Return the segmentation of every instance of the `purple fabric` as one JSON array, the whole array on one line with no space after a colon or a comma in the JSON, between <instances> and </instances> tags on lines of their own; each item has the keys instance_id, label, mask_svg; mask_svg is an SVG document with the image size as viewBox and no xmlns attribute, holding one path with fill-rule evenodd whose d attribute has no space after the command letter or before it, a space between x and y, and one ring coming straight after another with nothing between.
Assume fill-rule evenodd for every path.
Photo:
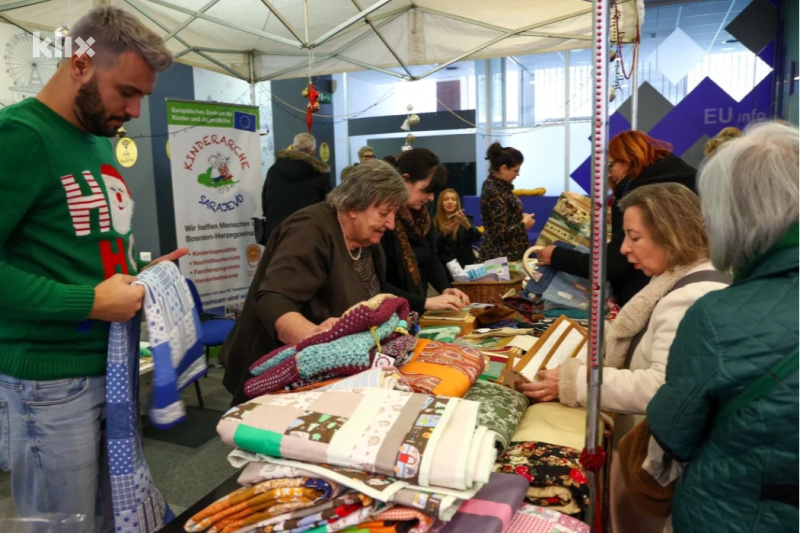
<instances>
[{"instance_id":1,"label":"purple fabric","mask_svg":"<svg viewBox=\"0 0 800 533\"><path fill-rule=\"evenodd\" d=\"M479 507L476 503L484 502L488 503L487 507L492 507L496 504L504 504L510 506L511 516L520 507L529 487L528 481L521 476L501 473L492 473L489 482L480 489L474 498L462 504L462 508ZM472 531L484 533L501 533L510 521L505 517L473 514L459 510L448 524L442 529L441 533L454 533ZM468 505L471 501L472 505Z\"/></svg>"}]
</instances>

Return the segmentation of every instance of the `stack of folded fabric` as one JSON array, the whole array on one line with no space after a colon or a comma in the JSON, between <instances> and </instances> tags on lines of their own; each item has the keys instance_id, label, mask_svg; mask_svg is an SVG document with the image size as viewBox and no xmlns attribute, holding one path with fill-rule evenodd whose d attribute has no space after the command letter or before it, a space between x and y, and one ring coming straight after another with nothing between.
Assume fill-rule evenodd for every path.
<instances>
[{"instance_id":1,"label":"stack of folded fabric","mask_svg":"<svg viewBox=\"0 0 800 533\"><path fill-rule=\"evenodd\" d=\"M317 390L258 397L227 411L216 428L224 442L237 447L228 457L233 467L244 468L238 482L245 487L219 500L193 518L185 527L190 532L238 533L284 531L343 531L425 533L439 520L448 521L489 482L495 459L495 433L478 424L480 404L460 398L441 397L377 387L363 387L339 390ZM393 371L382 369L363 374L393 387L402 383L388 378ZM517 507L524 495L522 490L518 502L508 504Z\"/></svg>"},{"instance_id":2,"label":"stack of folded fabric","mask_svg":"<svg viewBox=\"0 0 800 533\"><path fill-rule=\"evenodd\" d=\"M453 344L425 339L419 339L409 359L397 365L399 372L412 389L416 392L455 397L463 397L480 376L484 369L485 363L483 356L478 350Z\"/></svg>"}]
</instances>

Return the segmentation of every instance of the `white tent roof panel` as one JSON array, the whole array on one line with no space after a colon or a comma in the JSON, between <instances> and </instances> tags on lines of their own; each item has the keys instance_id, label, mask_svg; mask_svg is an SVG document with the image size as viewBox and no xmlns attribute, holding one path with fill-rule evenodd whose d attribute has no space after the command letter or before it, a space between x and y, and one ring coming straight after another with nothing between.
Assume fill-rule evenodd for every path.
<instances>
[{"instance_id":1,"label":"white tent roof panel","mask_svg":"<svg viewBox=\"0 0 800 533\"><path fill-rule=\"evenodd\" d=\"M105 0L130 11L161 35L170 37L166 43L182 63L236 75L246 80L279 79L303 76L309 73L308 51L313 50L314 61L309 74L317 75L375 68L381 70L399 66L403 76L410 77L403 67L413 65L436 65L440 68L456 60L479 59L590 47L592 31L591 3L585 0L509 0L490 2L481 0L308 0L308 18L303 0ZM98 0L0 0L0 17L29 30L40 29L51 30L63 25L71 25L95 4ZM621 28L626 38L634 36L637 13L635 0L620 0ZM251 53L253 57L253 73L249 70Z\"/></svg>"}]
</instances>

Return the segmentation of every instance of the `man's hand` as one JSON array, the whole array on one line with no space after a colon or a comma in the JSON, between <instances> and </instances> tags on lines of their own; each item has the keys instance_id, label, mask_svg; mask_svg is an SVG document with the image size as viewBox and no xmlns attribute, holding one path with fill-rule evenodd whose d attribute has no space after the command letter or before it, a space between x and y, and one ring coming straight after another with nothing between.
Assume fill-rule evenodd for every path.
<instances>
[{"instance_id":1,"label":"man's hand","mask_svg":"<svg viewBox=\"0 0 800 533\"><path fill-rule=\"evenodd\" d=\"M148 263L145 267L141 269L142 271L154 265L163 261L174 261L184 256L188 253L188 248L184 248L177 249L170 253L164 255Z\"/></svg>"},{"instance_id":2,"label":"man's hand","mask_svg":"<svg viewBox=\"0 0 800 533\"><path fill-rule=\"evenodd\" d=\"M538 262L538 265L544 266L546 265L550 265L552 261L552 256L555 246L553 245L549 245L540 250L537 251L536 254Z\"/></svg>"},{"instance_id":3,"label":"man's hand","mask_svg":"<svg viewBox=\"0 0 800 533\"><path fill-rule=\"evenodd\" d=\"M88 318L110 322L126 322L135 316L142 306L145 290L141 285L134 286L130 285L135 281L137 277L120 274L116 274L95 286L95 300Z\"/></svg>"}]
</instances>

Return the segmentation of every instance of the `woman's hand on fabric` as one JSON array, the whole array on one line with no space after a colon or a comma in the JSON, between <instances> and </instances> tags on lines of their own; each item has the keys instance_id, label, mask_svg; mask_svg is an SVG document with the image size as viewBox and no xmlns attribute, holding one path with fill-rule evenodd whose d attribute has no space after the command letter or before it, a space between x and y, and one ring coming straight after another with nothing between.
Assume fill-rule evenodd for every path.
<instances>
[{"instance_id":1,"label":"woman's hand on fabric","mask_svg":"<svg viewBox=\"0 0 800 533\"><path fill-rule=\"evenodd\" d=\"M553 245L549 245L540 250L536 251L536 255L539 265L543 266L551 264L553 251L556 247Z\"/></svg>"},{"instance_id":2,"label":"woman's hand on fabric","mask_svg":"<svg viewBox=\"0 0 800 533\"><path fill-rule=\"evenodd\" d=\"M315 333L330 330L338 321L340 317L332 317L327 319L317 326Z\"/></svg>"},{"instance_id":3,"label":"woman's hand on fabric","mask_svg":"<svg viewBox=\"0 0 800 533\"><path fill-rule=\"evenodd\" d=\"M468 305L471 303L469 297L462 291L458 289L454 288L449 288L444 290L442 294L453 295L459 298L463 305Z\"/></svg>"},{"instance_id":4,"label":"woman's hand on fabric","mask_svg":"<svg viewBox=\"0 0 800 533\"><path fill-rule=\"evenodd\" d=\"M534 225L535 223L534 214L531 214L523 213L522 220L524 227L526 231L530 230Z\"/></svg>"},{"instance_id":5,"label":"woman's hand on fabric","mask_svg":"<svg viewBox=\"0 0 800 533\"><path fill-rule=\"evenodd\" d=\"M425 310L460 310L465 304L458 297L451 294L442 294L438 296L427 298L425 302Z\"/></svg>"},{"instance_id":6,"label":"woman's hand on fabric","mask_svg":"<svg viewBox=\"0 0 800 533\"><path fill-rule=\"evenodd\" d=\"M518 390L535 402L542 402L557 401L559 398L559 368L547 370L540 370L537 374L538 381L526 383L522 382L517 383Z\"/></svg>"}]
</instances>

